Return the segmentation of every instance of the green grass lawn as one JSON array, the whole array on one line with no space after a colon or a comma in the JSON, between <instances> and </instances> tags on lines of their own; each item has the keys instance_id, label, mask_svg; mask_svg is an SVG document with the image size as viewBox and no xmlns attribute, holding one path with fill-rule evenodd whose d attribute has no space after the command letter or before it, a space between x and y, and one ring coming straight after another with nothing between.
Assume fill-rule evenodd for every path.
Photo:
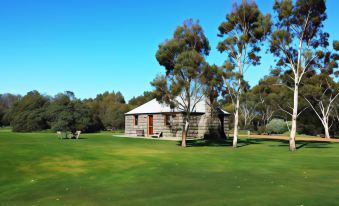
<instances>
[{"instance_id":1,"label":"green grass lawn","mask_svg":"<svg viewBox=\"0 0 339 206\"><path fill-rule=\"evenodd\" d=\"M292 153L288 151L287 142L279 140L242 140L238 149L232 149L226 142L208 142L200 141L190 142L189 147L184 149L178 146L178 142L121 138L114 137L109 133L88 134L82 135L80 140L58 140L55 134L45 133L12 133L8 130L0 130L0 205L43 205L134 205L277 205L339 205L339 143L311 142L298 142L298 152Z\"/></svg>"}]
</instances>

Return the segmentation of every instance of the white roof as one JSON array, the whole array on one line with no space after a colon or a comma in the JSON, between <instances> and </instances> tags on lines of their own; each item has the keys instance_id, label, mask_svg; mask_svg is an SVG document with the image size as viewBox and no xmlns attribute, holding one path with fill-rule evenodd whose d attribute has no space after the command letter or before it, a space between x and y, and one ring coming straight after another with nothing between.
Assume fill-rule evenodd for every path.
<instances>
[{"instance_id":1,"label":"white roof","mask_svg":"<svg viewBox=\"0 0 339 206\"><path fill-rule=\"evenodd\" d=\"M217 109L224 114L227 114L225 115L229 114L230 114L230 113L220 108Z\"/></svg>"},{"instance_id":2,"label":"white roof","mask_svg":"<svg viewBox=\"0 0 339 206\"><path fill-rule=\"evenodd\" d=\"M159 102L155 99L152 100L130 111L124 114L143 114L162 113L179 112L183 112L181 110L177 109L171 109L169 105L162 103ZM205 102L203 101L201 101L197 103L197 104L194 112L199 113L205 113Z\"/></svg>"},{"instance_id":3,"label":"white roof","mask_svg":"<svg viewBox=\"0 0 339 206\"><path fill-rule=\"evenodd\" d=\"M162 103L159 102L155 99L152 100L130 111L124 114L127 114L125 115L136 114L146 114L163 113L178 112L182 112L182 110L177 109L179 108L171 109L169 105ZM194 112L197 113L205 113L205 105L206 103L204 99L200 101L199 101L196 106ZM222 110L225 114L229 114L229 113Z\"/></svg>"}]
</instances>

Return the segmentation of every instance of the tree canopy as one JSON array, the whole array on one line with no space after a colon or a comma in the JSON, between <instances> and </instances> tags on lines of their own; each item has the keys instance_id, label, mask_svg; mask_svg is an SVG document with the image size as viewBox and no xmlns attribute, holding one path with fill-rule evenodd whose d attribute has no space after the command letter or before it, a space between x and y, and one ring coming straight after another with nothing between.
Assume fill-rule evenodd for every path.
<instances>
[{"instance_id":1,"label":"tree canopy","mask_svg":"<svg viewBox=\"0 0 339 206\"><path fill-rule=\"evenodd\" d=\"M271 16L262 14L257 5L254 1L248 2L245 0L240 4L234 4L233 9L230 13L226 15L226 21L222 22L219 27L219 36L223 38L223 40L219 42L217 49L222 53L226 53L227 57L224 65L223 66L223 79L225 86L226 93L231 97L234 112L233 143L233 147L237 146L239 115L240 101L241 95L248 86L247 82L244 79L244 75L247 69L251 66L257 66L260 62L260 58L259 53L261 49L262 43L270 32L272 23L271 22Z\"/></svg>"},{"instance_id":2,"label":"tree canopy","mask_svg":"<svg viewBox=\"0 0 339 206\"><path fill-rule=\"evenodd\" d=\"M174 107L180 108L185 114L185 125L182 134L182 146L186 147L186 138L189 127L191 113L195 108L198 102L202 101L203 96L201 78L205 64L205 56L209 54L210 46L202 28L199 23L189 19L181 26L177 27L171 39L167 40L160 45L156 54L156 58L161 66L165 67L165 76L157 76L151 84L155 87L155 94L158 100L162 102L165 102Z\"/></svg>"}]
</instances>

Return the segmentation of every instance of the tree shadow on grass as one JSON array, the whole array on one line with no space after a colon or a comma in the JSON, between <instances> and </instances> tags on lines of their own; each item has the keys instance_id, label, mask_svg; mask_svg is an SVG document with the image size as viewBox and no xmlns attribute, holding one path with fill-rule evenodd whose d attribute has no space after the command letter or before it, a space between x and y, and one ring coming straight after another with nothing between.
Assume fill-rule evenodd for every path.
<instances>
[{"instance_id":1,"label":"tree shadow on grass","mask_svg":"<svg viewBox=\"0 0 339 206\"><path fill-rule=\"evenodd\" d=\"M264 139L246 138L240 138L242 139L238 139L237 149L238 148L246 147L248 146L262 144L266 144L270 147L289 147L289 141L287 140L275 139L268 139L262 138ZM228 147L232 147L232 138L231 138L227 140L217 139L210 139L192 140L188 140L186 144L188 148L189 147L224 147L224 146ZM317 148L321 149L328 148L333 148L329 145L333 144L331 142L309 141L297 141L296 143L297 151L298 149L307 148ZM181 145L181 141L178 141L177 145L179 146ZM269 143L275 143L273 144L268 144Z\"/></svg>"},{"instance_id":2,"label":"tree shadow on grass","mask_svg":"<svg viewBox=\"0 0 339 206\"><path fill-rule=\"evenodd\" d=\"M327 142L313 141L296 141L296 146L297 150L303 148L314 148L318 149L333 148L329 145L333 144L331 142ZM289 147L289 145L288 141L285 141L284 144L281 144L275 146L284 147Z\"/></svg>"},{"instance_id":3,"label":"tree shadow on grass","mask_svg":"<svg viewBox=\"0 0 339 206\"><path fill-rule=\"evenodd\" d=\"M189 147L219 147L228 146L232 147L233 144L232 139L222 140L224 139L201 139L197 140L187 140L186 144L188 148ZM238 142L238 147L242 147L255 144L261 144L261 142L257 139L239 139ZM178 141L177 145L181 146L181 141Z\"/></svg>"},{"instance_id":4,"label":"tree shadow on grass","mask_svg":"<svg viewBox=\"0 0 339 206\"><path fill-rule=\"evenodd\" d=\"M67 138L63 137L62 140L76 140L87 139L89 138L83 137L79 137L78 139L74 138L69 138L71 137Z\"/></svg>"},{"instance_id":5,"label":"tree shadow on grass","mask_svg":"<svg viewBox=\"0 0 339 206\"><path fill-rule=\"evenodd\" d=\"M309 148L320 148L318 149L327 148L333 148L330 146L332 143L333 142L319 141L311 141L297 140L296 143L296 149ZM289 140L273 139L263 139L264 141L271 142L277 142L281 144L275 145L268 145L271 147L289 147Z\"/></svg>"},{"instance_id":6,"label":"tree shadow on grass","mask_svg":"<svg viewBox=\"0 0 339 206\"><path fill-rule=\"evenodd\" d=\"M227 146L231 146L232 144L232 142L224 140L208 140L202 139L200 140L188 140L186 143L187 147L216 147ZM181 141L180 142L179 140L178 145L181 145Z\"/></svg>"}]
</instances>

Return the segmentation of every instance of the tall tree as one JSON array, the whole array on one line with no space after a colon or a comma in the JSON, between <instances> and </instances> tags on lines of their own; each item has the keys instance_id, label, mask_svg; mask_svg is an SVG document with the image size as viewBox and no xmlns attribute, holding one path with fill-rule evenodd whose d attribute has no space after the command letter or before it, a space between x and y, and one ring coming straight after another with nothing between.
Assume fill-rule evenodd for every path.
<instances>
[{"instance_id":1,"label":"tall tree","mask_svg":"<svg viewBox=\"0 0 339 206\"><path fill-rule=\"evenodd\" d=\"M125 100L123 96L120 92L116 92L112 91L114 92L105 92L102 94L98 94L95 99L91 99L85 100L85 103L89 106L90 106L95 117L99 118L104 127L104 128L112 130L117 129L122 129L124 126L124 113L128 111L128 107L125 103Z\"/></svg>"},{"instance_id":2,"label":"tall tree","mask_svg":"<svg viewBox=\"0 0 339 206\"><path fill-rule=\"evenodd\" d=\"M258 96L251 91L253 90L250 90L242 95L242 97L243 101L241 101L239 109L240 113L244 123L244 128L247 129L250 127L254 119L258 116L259 112L258 111L258 107L262 104L264 100L260 98L262 96Z\"/></svg>"},{"instance_id":3,"label":"tall tree","mask_svg":"<svg viewBox=\"0 0 339 206\"><path fill-rule=\"evenodd\" d=\"M339 100L338 98L335 102L334 107L334 114L333 114L335 119L336 119L337 128L339 129ZM337 83L337 84L339 88L339 83Z\"/></svg>"},{"instance_id":4,"label":"tall tree","mask_svg":"<svg viewBox=\"0 0 339 206\"><path fill-rule=\"evenodd\" d=\"M132 109L141 105L155 98L156 98L155 93L152 91L146 91L142 94L144 95L137 96L132 98L128 101L128 104Z\"/></svg>"},{"instance_id":5,"label":"tall tree","mask_svg":"<svg viewBox=\"0 0 339 206\"><path fill-rule=\"evenodd\" d=\"M35 91L31 91L26 94L22 99L14 104L11 108L8 114L9 118L13 131L20 132L26 132L42 130L48 128L45 117L45 111L49 103L49 98L40 94L39 92Z\"/></svg>"},{"instance_id":6,"label":"tall tree","mask_svg":"<svg viewBox=\"0 0 339 206\"><path fill-rule=\"evenodd\" d=\"M180 110L185 114L184 119L184 125L182 131L182 147L186 147L186 139L190 123L191 113L196 109L196 105L203 99L203 94L202 90L201 77L205 63L204 56L208 55L210 50L209 42L205 35L203 30L199 23L191 19L184 22L182 26L177 27L171 39L167 40L159 46L156 57L160 65L164 66L166 71L166 76L157 76L151 84L155 87L156 96L159 101L167 103Z\"/></svg>"},{"instance_id":7,"label":"tall tree","mask_svg":"<svg viewBox=\"0 0 339 206\"><path fill-rule=\"evenodd\" d=\"M218 102L217 101L221 91L222 91L223 86L222 71L217 65L209 65L207 62L204 67L203 72L201 76L201 80L203 85L203 90L204 94L207 99L207 103L210 104L211 108L214 109L218 106Z\"/></svg>"},{"instance_id":8,"label":"tall tree","mask_svg":"<svg viewBox=\"0 0 339 206\"><path fill-rule=\"evenodd\" d=\"M318 60L315 66L316 67L320 68L319 74L315 74L306 79L305 80L304 85L301 91L305 99L321 122L325 133L325 138L330 138L330 129L332 126L335 118L333 114L335 111L335 106L336 100L339 95L339 88L337 83L334 78L339 76L338 64L339 56L337 52L339 49L339 42L334 40L333 45L333 49L329 49L327 44L323 45L324 49L317 52L317 58ZM326 34L323 38L322 42L328 42L327 38L330 36Z\"/></svg>"},{"instance_id":9,"label":"tall tree","mask_svg":"<svg viewBox=\"0 0 339 206\"><path fill-rule=\"evenodd\" d=\"M325 138L330 138L330 129L333 123L334 119L333 113L335 112L335 102L339 95L339 88L335 81L329 76L325 74L321 74L319 75L315 75L308 79L306 79L303 87L301 91L304 95L305 100L307 101L314 112L318 118L322 123L325 135Z\"/></svg>"},{"instance_id":10,"label":"tall tree","mask_svg":"<svg viewBox=\"0 0 339 206\"><path fill-rule=\"evenodd\" d=\"M284 76L288 76L291 80L286 82L291 88L294 94L293 97L293 101L292 112L288 112L292 115L292 125L289 140L289 147L290 151L295 151L296 149L295 141L297 128L297 118L300 113L298 109L299 88L304 77L310 74L314 71L318 56L319 48L323 47L328 44L327 39L328 34L322 32L323 21L327 18L325 0L298 0L294 2L291 0L276 0L273 8L277 16L277 20L275 23L275 29L271 36L270 43L270 51L278 58L277 66L281 71Z\"/></svg>"},{"instance_id":11,"label":"tall tree","mask_svg":"<svg viewBox=\"0 0 339 206\"><path fill-rule=\"evenodd\" d=\"M218 98L219 96L222 91L223 85L222 73L222 69L216 65L211 65L207 63L206 63L204 67L203 72L201 76L201 82L203 87L203 91L205 98L205 102L209 107L210 108L206 110L206 115L208 115L207 122L208 120L207 124L209 125L213 124L215 117L218 117L218 113L217 109L220 108L220 103L219 105ZM207 136L204 137L211 138L218 138L227 139L227 135L225 134L224 129L223 117L221 118L220 119L221 123L220 121L221 126L219 132L217 132L214 130L209 130Z\"/></svg>"},{"instance_id":12,"label":"tall tree","mask_svg":"<svg viewBox=\"0 0 339 206\"><path fill-rule=\"evenodd\" d=\"M60 93L55 96L46 110L46 117L47 121L51 128L55 131L63 131L67 136L67 132L75 133L78 130L85 132L89 131L93 126L94 123L92 117L90 108L81 101L75 97L73 92L66 91L65 93Z\"/></svg>"},{"instance_id":13,"label":"tall tree","mask_svg":"<svg viewBox=\"0 0 339 206\"><path fill-rule=\"evenodd\" d=\"M0 94L0 126L2 125L6 126L10 125L10 118L11 118L9 113L12 106L16 103L21 99L21 96L8 93L4 93L6 94Z\"/></svg>"},{"instance_id":14,"label":"tall tree","mask_svg":"<svg viewBox=\"0 0 339 206\"><path fill-rule=\"evenodd\" d=\"M257 97L257 101L261 103L257 105L258 115L260 118L259 123L263 126L267 125L272 118L277 114L279 109L279 105L281 101L282 96L286 94L289 91L285 92L286 88L282 88L278 85L279 83L279 77L278 77L274 75L274 70L273 72L272 70L271 75L267 76L260 80L258 84L254 86L251 92Z\"/></svg>"},{"instance_id":15,"label":"tall tree","mask_svg":"<svg viewBox=\"0 0 339 206\"><path fill-rule=\"evenodd\" d=\"M243 0L240 5L234 4L232 12L226 16L226 21L219 26L219 36L224 38L218 45L218 50L221 52L226 52L228 57L225 63L224 69L224 76L227 93L232 96L234 108L234 124L233 147L237 147L240 101L241 95L246 86L244 79L244 74L248 67L252 65L254 66L260 64L260 56L258 56L260 49L260 45L265 39L265 37L269 34L271 27L271 20L270 15L263 15L254 1L249 3L245 0Z\"/></svg>"}]
</instances>

